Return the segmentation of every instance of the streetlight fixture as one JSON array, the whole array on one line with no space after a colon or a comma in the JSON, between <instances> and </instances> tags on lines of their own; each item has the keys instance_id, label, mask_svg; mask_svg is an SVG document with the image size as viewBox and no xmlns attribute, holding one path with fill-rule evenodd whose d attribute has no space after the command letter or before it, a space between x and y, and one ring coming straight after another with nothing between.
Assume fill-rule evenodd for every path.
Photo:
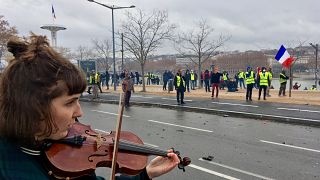
<instances>
[{"instance_id":1,"label":"streetlight fixture","mask_svg":"<svg viewBox=\"0 0 320 180\"><path fill-rule=\"evenodd\" d=\"M318 50L318 44L315 45L311 43L309 43L316 51L316 57L315 72L315 87L317 90L317 79L318 81L317 74L318 70L317 66L317 62Z\"/></svg>"},{"instance_id":2,"label":"streetlight fixture","mask_svg":"<svg viewBox=\"0 0 320 180\"><path fill-rule=\"evenodd\" d=\"M100 5L105 7L111 9L112 13L112 34L113 50L113 64L114 62L113 69L114 72L113 77L114 87L114 91L116 91L116 76L115 59L115 46L114 29L114 15L113 11L117 9L136 8L135 7L134 5L128 6L115 6L113 5L111 6L97 2L93 0L88 0L89 2L93 2Z\"/></svg>"}]
</instances>

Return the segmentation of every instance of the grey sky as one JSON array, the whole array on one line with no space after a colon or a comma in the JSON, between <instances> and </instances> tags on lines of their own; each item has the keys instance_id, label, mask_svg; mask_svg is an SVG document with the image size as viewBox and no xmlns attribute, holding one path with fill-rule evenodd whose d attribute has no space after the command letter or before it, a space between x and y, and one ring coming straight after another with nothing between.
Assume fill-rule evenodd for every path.
<instances>
[{"instance_id":1,"label":"grey sky","mask_svg":"<svg viewBox=\"0 0 320 180\"><path fill-rule=\"evenodd\" d=\"M319 11L320 1L314 0L225 0L221 1L215 0L109 0L98 0L98 2L104 3L109 5L128 6L133 5L148 12L150 12L155 9L168 11L170 22L178 25L180 31L195 28L195 23L201 19L206 19L211 27L215 29L212 39L221 33L233 36L221 50L254 50L263 48L278 48L282 44L292 46L298 43L298 41L306 41L306 46L309 42L318 43L320 38L320 20L317 15ZM56 16L57 17L55 23L66 26L67 30L58 33L58 45L70 48L75 49L80 45L91 45L91 39L111 39L111 10L85 0L0 0L0 15L4 15L6 20L12 25L16 26L21 35L26 35L31 31L40 34L44 34L50 37L50 33L39 28L44 24L51 24L53 20L51 12L51 4L54 5ZM117 30L121 22L124 21L124 14L125 10L115 10L115 29ZM171 48L168 42L163 49L159 53L174 53L174 51L169 52Z\"/></svg>"}]
</instances>

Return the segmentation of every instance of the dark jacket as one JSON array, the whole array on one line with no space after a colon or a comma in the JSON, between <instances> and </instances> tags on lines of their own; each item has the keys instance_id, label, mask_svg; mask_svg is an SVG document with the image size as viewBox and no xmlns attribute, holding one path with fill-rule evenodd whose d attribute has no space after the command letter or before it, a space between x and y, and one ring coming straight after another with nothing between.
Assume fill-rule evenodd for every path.
<instances>
[{"instance_id":1,"label":"dark jacket","mask_svg":"<svg viewBox=\"0 0 320 180\"><path fill-rule=\"evenodd\" d=\"M211 72L211 76L210 80L211 78L211 83L220 83L220 80L222 76L222 73L216 72L218 73Z\"/></svg>"}]
</instances>

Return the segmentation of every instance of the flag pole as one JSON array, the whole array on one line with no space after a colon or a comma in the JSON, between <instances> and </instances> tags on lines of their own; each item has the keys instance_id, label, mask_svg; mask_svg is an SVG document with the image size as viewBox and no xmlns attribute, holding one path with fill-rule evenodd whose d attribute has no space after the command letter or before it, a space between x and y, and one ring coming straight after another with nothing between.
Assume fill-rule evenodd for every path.
<instances>
[{"instance_id":1,"label":"flag pole","mask_svg":"<svg viewBox=\"0 0 320 180\"><path fill-rule=\"evenodd\" d=\"M289 79L290 77L289 86L289 97L291 97L292 85L293 78L292 67L293 63L292 62L289 68L289 77L290 75Z\"/></svg>"}]
</instances>

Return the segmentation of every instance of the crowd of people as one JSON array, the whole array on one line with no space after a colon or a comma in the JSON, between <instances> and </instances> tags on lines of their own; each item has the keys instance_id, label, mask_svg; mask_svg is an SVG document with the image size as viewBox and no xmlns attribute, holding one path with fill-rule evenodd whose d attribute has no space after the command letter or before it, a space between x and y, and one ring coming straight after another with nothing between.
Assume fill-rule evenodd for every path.
<instances>
[{"instance_id":1,"label":"crowd of people","mask_svg":"<svg viewBox=\"0 0 320 180\"><path fill-rule=\"evenodd\" d=\"M228 92L234 92L238 91L238 87L246 89L246 101L252 101L252 91L254 88L258 89L258 99L259 101L262 97L265 101L267 96L270 96L270 89L274 87L271 84L274 75L271 68L261 67L262 68L257 68L255 72L253 71L252 67L248 66L245 72L241 71L235 74L234 78L230 78L227 71L220 72L218 66L213 66L211 72L208 69L201 73L200 82L199 86L202 86L206 92L211 92L211 98L218 98L219 94L219 90L224 90L226 87ZM189 85L191 84L192 88L190 89L195 89L196 84L197 80L197 74L192 71L186 70L183 74L180 68L177 73L174 79L174 85L177 92L177 104L184 104L183 98L186 91L190 92ZM289 78L286 73L283 69L279 75L279 79L280 87L278 95L281 96L286 96L285 92L286 92L287 81Z\"/></svg>"},{"instance_id":2,"label":"crowd of people","mask_svg":"<svg viewBox=\"0 0 320 180\"><path fill-rule=\"evenodd\" d=\"M278 96L286 96L287 82L289 78L286 74L284 68L279 74L275 76L270 67L258 67L254 70L249 65L246 69L246 71L239 71L231 77L227 71L219 71L219 67L213 65L211 71L207 69L200 73L200 82L198 82L198 75L196 71L187 69L185 70L178 70L175 76L170 70L165 70L160 80L159 73L155 74L152 72L148 72L144 77L146 80L146 85L160 85L162 82L162 89L165 91L177 90L177 98L178 104L183 104L184 92L189 92L196 89L196 87L203 87L206 92L211 93L211 98L218 98L220 90L226 90L229 92L235 92L242 88L246 90L246 101L252 101L252 93L253 89L258 89L258 100L262 99L265 100L270 96L270 89L275 89L272 85L273 77L278 77L280 86ZM89 84L88 93L91 94L91 88L95 98L98 97L98 91L102 92L101 86L106 86L109 90L109 82L111 79L111 86L114 82L118 86L125 78L131 80L130 84L135 85L142 84L142 76L137 72L133 73L125 70L115 77L107 72L101 73L93 71L87 78ZM298 90L301 86L297 82L292 86L293 90ZM314 86L309 89L305 88L305 90L312 90L316 89Z\"/></svg>"}]
</instances>

